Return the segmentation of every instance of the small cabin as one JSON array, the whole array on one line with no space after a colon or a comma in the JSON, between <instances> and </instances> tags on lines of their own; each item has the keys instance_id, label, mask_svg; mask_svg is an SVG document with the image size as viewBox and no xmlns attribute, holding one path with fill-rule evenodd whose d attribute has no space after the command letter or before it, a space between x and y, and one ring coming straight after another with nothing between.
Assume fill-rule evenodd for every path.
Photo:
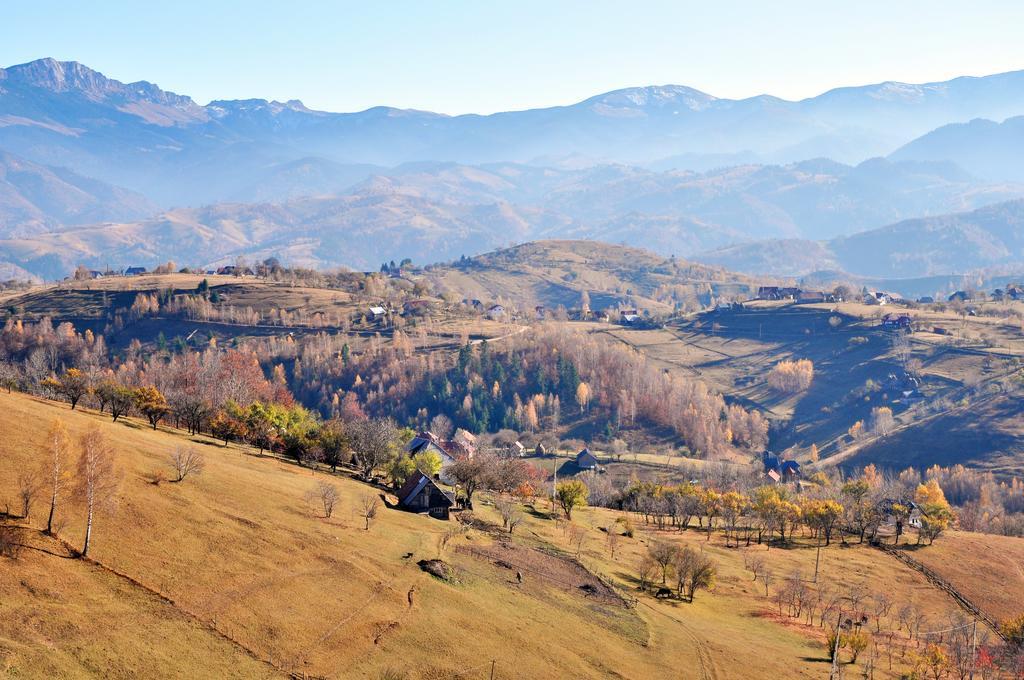
<instances>
[{"instance_id":1,"label":"small cabin","mask_svg":"<svg viewBox=\"0 0 1024 680\"><path fill-rule=\"evenodd\" d=\"M371 321L377 321L383 319L387 315L387 311L384 307L380 306L371 306L368 310L368 316Z\"/></svg>"},{"instance_id":2,"label":"small cabin","mask_svg":"<svg viewBox=\"0 0 1024 680\"><path fill-rule=\"evenodd\" d=\"M399 507L410 512L425 513L437 519L448 519L450 510L455 504L455 500L449 493L444 491L431 479L418 470L409 478L397 493L399 501Z\"/></svg>"},{"instance_id":3,"label":"small cabin","mask_svg":"<svg viewBox=\"0 0 1024 680\"><path fill-rule=\"evenodd\" d=\"M588 448L585 448L577 454L576 461L577 467L582 470L593 470L598 468L598 459L590 452Z\"/></svg>"},{"instance_id":4,"label":"small cabin","mask_svg":"<svg viewBox=\"0 0 1024 680\"><path fill-rule=\"evenodd\" d=\"M125 276L135 276L142 275L147 273L146 267L138 266L134 266L132 267L128 267L125 271Z\"/></svg>"}]
</instances>

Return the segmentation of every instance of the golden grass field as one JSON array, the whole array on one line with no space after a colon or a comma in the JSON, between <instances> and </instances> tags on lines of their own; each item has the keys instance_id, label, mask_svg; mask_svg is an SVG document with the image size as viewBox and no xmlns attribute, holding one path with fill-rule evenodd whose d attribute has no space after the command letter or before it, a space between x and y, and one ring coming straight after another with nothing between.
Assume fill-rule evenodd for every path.
<instances>
[{"instance_id":1,"label":"golden grass field","mask_svg":"<svg viewBox=\"0 0 1024 680\"><path fill-rule=\"evenodd\" d=\"M650 541L661 537L697 545L718 560L719 573L714 592L701 592L693 604L659 601L643 594L634 609L583 595L561 571L529 565L558 564L535 551L571 551L565 531L548 518L544 501L517 531L510 554L527 568L521 587L510 570L468 551L500 549L492 532L476 529L454 540L442 557L455 567L458 583L448 585L420 571L415 562L439 556L437 539L451 523L383 508L368 532L355 510L364 497L381 491L340 474L332 477L343 500L331 519L325 521L303 497L316 481L331 476L197 437L191 442L205 453L206 471L181 483L150 483L176 445L190 442L182 432L150 429L132 420L113 424L105 417L20 395L0 394L0 498L13 502L17 472L35 464L44 431L55 417L63 419L73 436L96 424L114 444L123 478L117 512L99 517L90 554L95 563L69 558L63 543L39 535L46 503L37 501L23 534L28 547L18 560L0 559L0 669L14 677L279 677L292 673L331 678L377 678L388 668L411 678L488 678L494 661L494 678L782 678L821 678L828 672L821 630L778 617L760 582L752 582L738 549L725 547L720 533L708 540L698 531L663 533L641 528L634 539L623 538L615 559L610 559L601 530L620 514L598 508L574 512L574 522L585 529L580 561L630 597L635 596L635 566ZM886 591L919 605L937 625L956 606L918 573L868 546L834 546L822 551L821 581ZM979 567L986 558L959 536L915 552L917 559L959 560L970 583L983 581L989 572ZM816 550L800 541L795 548L762 550L779 579L799 568L810 579ZM76 547L82 539L81 508L70 506L60 536ZM498 521L485 495L477 501L479 519ZM877 669L878 677L898 677L895 671ZM411 608L407 593L416 587Z\"/></svg>"}]
</instances>

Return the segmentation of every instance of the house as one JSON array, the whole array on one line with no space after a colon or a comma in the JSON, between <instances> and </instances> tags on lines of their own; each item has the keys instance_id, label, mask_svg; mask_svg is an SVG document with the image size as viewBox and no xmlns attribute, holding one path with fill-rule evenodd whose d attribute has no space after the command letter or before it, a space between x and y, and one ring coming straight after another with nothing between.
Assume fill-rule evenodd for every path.
<instances>
[{"instance_id":1,"label":"house","mask_svg":"<svg viewBox=\"0 0 1024 680\"><path fill-rule=\"evenodd\" d=\"M620 312L620 322L624 325L636 325L642 318L637 309L622 309Z\"/></svg>"},{"instance_id":2,"label":"house","mask_svg":"<svg viewBox=\"0 0 1024 680\"><path fill-rule=\"evenodd\" d=\"M377 321L382 319L387 316L387 311L384 307L380 306L371 306L368 311L368 316L371 321Z\"/></svg>"},{"instance_id":3,"label":"house","mask_svg":"<svg viewBox=\"0 0 1024 680\"><path fill-rule=\"evenodd\" d=\"M129 267L125 270L125 276L135 276L142 275L147 273L147 269L145 267L137 266Z\"/></svg>"},{"instance_id":4,"label":"house","mask_svg":"<svg viewBox=\"0 0 1024 680\"><path fill-rule=\"evenodd\" d=\"M935 302L934 297L930 296L922 296L917 299L917 302L921 304L931 304Z\"/></svg>"},{"instance_id":5,"label":"house","mask_svg":"<svg viewBox=\"0 0 1024 680\"><path fill-rule=\"evenodd\" d=\"M782 481L789 482L798 480L802 475L799 462L791 460L782 460L776 455L766 451L762 456L764 474L775 483Z\"/></svg>"},{"instance_id":6,"label":"house","mask_svg":"<svg viewBox=\"0 0 1024 680\"><path fill-rule=\"evenodd\" d=\"M466 457L472 457L475 455L477 446L477 437L463 428L459 428L455 432L450 443L449 449L457 449L451 453L461 453Z\"/></svg>"},{"instance_id":7,"label":"house","mask_svg":"<svg viewBox=\"0 0 1024 680\"><path fill-rule=\"evenodd\" d=\"M801 474L800 464L796 461L792 460L785 460L781 464L780 474L785 481L794 481L800 478Z\"/></svg>"},{"instance_id":8,"label":"house","mask_svg":"<svg viewBox=\"0 0 1024 680\"><path fill-rule=\"evenodd\" d=\"M907 329L911 328L912 320L910 316L906 314L886 314L882 319L881 324L883 328L896 329Z\"/></svg>"},{"instance_id":9,"label":"house","mask_svg":"<svg viewBox=\"0 0 1024 680\"><path fill-rule=\"evenodd\" d=\"M892 296L886 293L878 291L869 291L864 297L864 302L865 304L882 306L890 303L893 301Z\"/></svg>"},{"instance_id":10,"label":"house","mask_svg":"<svg viewBox=\"0 0 1024 680\"><path fill-rule=\"evenodd\" d=\"M449 516L450 509L455 505L455 500L449 493L443 490L431 479L417 470L405 483L397 493L400 507L410 512L425 513L432 517L447 520Z\"/></svg>"},{"instance_id":11,"label":"house","mask_svg":"<svg viewBox=\"0 0 1024 680\"><path fill-rule=\"evenodd\" d=\"M437 437L432 433L428 431L422 431L412 438L406 446L406 451L410 457L423 452L432 452L437 454L441 460L441 469L437 478L446 483L451 483L451 479L447 473L448 468L456 462L457 458L445 448Z\"/></svg>"},{"instance_id":12,"label":"house","mask_svg":"<svg viewBox=\"0 0 1024 680\"><path fill-rule=\"evenodd\" d=\"M973 299L972 295L966 291L960 290L950 294L947 301L952 302L958 301L963 302L968 301Z\"/></svg>"},{"instance_id":13,"label":"house","mask_svg":"<svg viewBox=\"0 0 1024 680\"><path fill-rule=\"evenodd\" d=\"M217 269L216 274L227 276L253 276L254 274L253 270L246 266L225 265Z\"/></svg>"},{"instance_id":14,"label":"house","mask_svg":"<svg viewBox=\"0 0 1024 680\"><path fill-rule=\"evenodd\" d=\"M506 315L506 310L503 305L495 304L488 308L487 313L488 318L495 320L502 318Z\"/></svg>"},{"instance_id":15,"label":"house","mask_svg":"<svg viewBox=\"0 0 1024 680\"><path fill-rule=\"evenodd\" d=\"M757 295L757 299L768 300L779 300L779 288L775 286L762 286L758 288Z\"/></svg>"},{"instance_id":16,"label":"house","mask_svg":"<svg viewBox=\"0 0 1024 680\"><path fill-rule=\"evenodd\" d=\"M826 301L826 294L821 291L800 291L797 300L800 303L810 304L811 303L821 303Z\"/></svg>"},{"instance_id":17,"label":"house","mask_svg":"<svg viewBox=\"0 0 1024 680\"><path fill-rule=\"evenodd\" d=\"M1013 300L1020 300L1024 299L1024 288L1016 284L1009 284L1005 291L1005 296Z\"/></svg>"},{"instance_id":18,"label":"house","mask_svg":"<svg viewBox=\"0 0 1024 680\"><path fill-rule=\"evenodd\" d=\"M577 467L582 470L593 470L598 468L598 459L590 452L588 448L585 448L577 454L576 461Z\"/></svg>"},{"instance_id":19,"label":"house","mask_svg":"<svg viewBox=\"0 0 1024 680\"><path fill-rule=\"evenodd\" d=\"M523 457L526 453L526 448L521 442L517 440L511 445L510 449L513 456L518 457Z\"/></svg>"},{"instance_id":20,"label":"house","mask_svg":"<svg viewBox=\"0 0 1024 680\"><path fill-rule=\"evenodd\" d=\"M779 289L779 299L791 299L795 300L799 298L803 291L801 289L794 287L784 287Z\"/></svg>"}]
</instances>

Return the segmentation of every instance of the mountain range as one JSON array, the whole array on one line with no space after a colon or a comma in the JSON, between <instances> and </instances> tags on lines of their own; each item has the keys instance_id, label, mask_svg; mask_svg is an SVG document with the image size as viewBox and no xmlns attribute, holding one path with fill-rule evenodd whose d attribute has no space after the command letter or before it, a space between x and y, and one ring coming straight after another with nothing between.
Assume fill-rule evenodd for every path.
<instances>
[{"instance_id":1,"label":"mountain range","mask_svg":"<svg viewBox=\"0 0 1024 680\"><path fill-rule=\"evenodd\" d=\"M145 81L124 84L77 63L43 59L0 70L0 263L9 271L50 278L61 277L77 264L151 265L164 260L201 264L272 255L297 265L375 268L382 261L413 256L419 261L443 261L527 240L555 238L596 239L648 248L660 253L733 263L745 271L799 273L821 265L892 271L884 252L871 261L842 258L835 248L857 247L857 235L914 218L935 218L1024 197L1024 179L1015 160L1023 144L1024 71L917 85L890 83L837 89L797 102L766 96L731 101L677 85L620 89L567 106L460 117L380 106L351 114L310 110L299 101L217 100L204 105ZM973 257L970 249L918 260L914 272L1007 259L999 255Z\"/></svg>"},{"instance_id":2,"label":"mountain range","mask_svg":"<svg viewBox=\"0 0 1024 680\"><path fill-rule=\"evenodd\" d=\"M904 220L887 226L825 241L791 240L775 240L736 245L696 256L697 261L725 267L736 271L772 274L782 276L798 276L822 270L836 270L866 277L897 279L921 278L947 274L965 274L975 270L998 268L1016 268L1024 274L1024 200L1015 200L960 213Z\"/></svg>"},{"instance_id":3,"label":"mountain range","mask_svg":"<svg viewBox=\"0 0 1024 680\"><path fill-rule=\"evenodd\" d=\"M56 165L143 193L164 206L198 204L235 199L279 166L312 156L341 164L395 165L419 160L450 161L473 164L585 156L604 162L642 164L674 157L700 164L702 156L751 153L761 162L787 163L820 156L851 164L893 151L912 139L945 124L983 118L998 120L1024 113L1024 71L917 85L891 82L832 90L816 97L793 102L765 95L739 100L723 99L680 85L632 88L601 94L572 105L492 114L450 116L422 111L377 107L354 113L333 113L310 110L299 101L219 100L203 105L144 81L124 84L77 63L43 59L0 70L0 147L43 165Z\"/></svg>"}]
</instances>

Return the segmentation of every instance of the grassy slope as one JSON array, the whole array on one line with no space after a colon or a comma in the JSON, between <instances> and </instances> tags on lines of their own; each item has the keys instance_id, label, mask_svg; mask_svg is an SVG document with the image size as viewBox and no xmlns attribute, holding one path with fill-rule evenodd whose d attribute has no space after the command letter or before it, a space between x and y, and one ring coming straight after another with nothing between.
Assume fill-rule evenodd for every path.
<instances>
[{"instance_id":1,"label":"grassy slope","mask_svg":"<svg viewBox=\"0 0 1024 680\"><path fill-rule=\"evenodd\" d=\"M923 394L927 400L946 399L949 407L937 417L902 415L908 406L897 390L885 388L889 375L901 372L892 350L892 334L878 327L879 308L845 304L837 307L843 322L833 330L828 323L832 306L756 303L744 311L700 315L659 330L639 331L593 324L591 329L638 349L657 366L690 377L699 377L721 393L749 408L757 408L786 425L773 431L771 447L779 450L795 445L805 453L811 443L817 444L824 458L857 468L871 462L888 467L970 464L1006 475L1020 474L1024 467L1024 438L1020 423L1020 401L1015 395L983 394L961 403L967 387L1005 380L1017 371L1024 342L1018 326L987 317L962 319L951 313L912 311L913 316L951 329L957 338L917 332L911 335L912 357L923 361ZM765 381L770 368L781 359L808 358L815 363L815 378L808 392L793 396L781 395L768 388ZM869 438L850 448L846 432L857 420L868 421L873 406L889 405L897 416L898 429L884 439ZM881 388L865 395L859 393L870 379ZM983 335L993 346L957 339L961 336L976 339ZM854 337L866 338L864 345L849 342Z\"/></svg>"},{"instance_id":2,"label":"grassy slope","mask_svg":"<svg viewBox=\"0 0 1024 680\"><path fill-rule=\"evenodd\" d=\"M1024 604L1021 597L1024 592L1024 538L985 535L955 531L942 536L940 541L932 546L911 550L911 556L953 584L975 604L995 621L1002 621L1024 614Z\"/></svg>"},{"instance_id":3,"label":"grassy slope","mask_svg":"<svg viewBox=\"0 0 1024 680\"><path fill-rule=\"evenodd\" d=\"M442 288L454 290L467 297L510 300L525 304L543 304L553 309L559 305L569 308L579 308L582 292L587 290L594 310L631 304L658 314L670 312L672 306L654 299L655 291L664 286L678 286L698 293L713 288L717 294L730 295L748 291L755 285L751 279L709 266L678 261L679 271L675 270L676 262L646 250L591 241L566 241L552 240L529 243L475 257L467 268L439 267L427 274Z\"/></svg>"},{"instance_id":4,"label":"grassy slope","mask_svg":"<svg viewBox=\"0 0 1024 680\"><path fill-rule=\"evenodd\" d=\"M0 423L3 429L0 497L13 498L15 475L33 460L42 432L53 417L62 417L74 434L95 422L114 440L124 476L120 507L114 516L99 518L92 556L173 601L174 606L89 564L27 549L19 562L0 562L0 569L17 576L1 581L0 642L5 664L36 676L39 667L73 675L103 672L113 676L236 675L252 677L275 673L270 664L257 662L213 632L214 628L278 669L335 677L376 677L381 667L398 666L421 678L448 677L457 670L480 666L470 677L483 677L491 659L497 659L497 677L821 677L824 667L818 629L780 624L743 567L738 551L724 548L718 534L707 544L695 531L664 536L704 546L720 563L718 586L691 606L644 599L637 610L597 603L529 571L524 588L514 586L510 571L451 548L445 557L459 569L460 585L446 585L420 572L414 561L437 556L436 541L445 523L386 509L368 533L353 510L371 488L343 477L336 478L343 500L331 521L317 518L302 497L320 474L197 439L207 458L206 473L181 484L150 484L149 475L163 467L167 452L186 438L178 433L150 430L134 422L112 424L96 414L70 412L65 405L0 394ZM917 602L937 621L952 606L916 573L872 549L831 547L823 553L822 579L893 592ZM598 528L615 519L608 510L578 511L575 522L587 529L582 558L587 566L629 589L637 559L655 535L642 530L636 539L625 539L615 561L608 557ZM566 535L539 512L516 535L522 547L568 548ZM813 548L769 551L767 555L777 575L813 570ZM61 536L77 544L83 533L78 511L70 516ZM458 544L483 548L494 539L475 530ZM495 512L481 499L479 515L494 520ZM411 585L418 589L411 610L405 598ZM41 503L32 516L36 525L43 513Z\"/></svg>"}]
</instances>

